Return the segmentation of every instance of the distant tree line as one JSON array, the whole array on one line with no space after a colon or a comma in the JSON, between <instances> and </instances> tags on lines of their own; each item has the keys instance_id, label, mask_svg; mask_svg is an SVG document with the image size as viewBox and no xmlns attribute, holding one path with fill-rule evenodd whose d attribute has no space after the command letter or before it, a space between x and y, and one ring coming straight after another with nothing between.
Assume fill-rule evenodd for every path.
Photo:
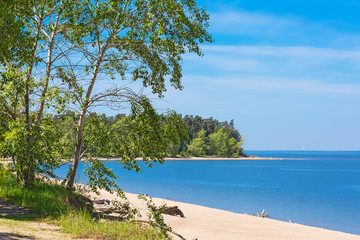
<instances>
[{"instance_id":1,"label":"distant tree line","mask_svg":"<svg viewBox=\"0 0 360 240\"><path fill-rule=\"evenodd\" d=\"M199 116L186 115L185 117L180 116L183 123L188 130L189 137L189 141L180 140L178 144L171 144L168 148L166 155L172 157L180 155L183 156L208 156L231 157L243 156L243 148L242 150L243 139L238 130L235 129L233 120L221 122L211 117L209 118L203 118Z\"/></svg>"},{"instance_id":2,"label":"distant tree line","mask_svg":"<svg viewBox=\"0 0 360 240\"><path fill-rule=\"evenodd\" d=\"M169 144L166 150L163 154L168 157L178 157L197 156L202 157L207 156L232 157L243 156L243 151L242 146L243 140L238 130L235 129L233 120L229 121L221 122L213 118L203 118L199 116L185 115L187 116L178 115L187 132L188 137L178 138L177 142ZM62 154L72 156L76 134L76 123L78 120L78 115L73 112L69 111L64 114L52 116L55 122L63 132L62 134L61 145L64 146ZM107 116L104 114L91 113L86 117L87 127L84 132L92 132L88 136L103 135L100 130L105 127L109 129L122 119L127 118L126 114L118 114L114 116ZM106 145L99 141L86 153L90 156L112 157L117 156L117 148L126 146L119 146L117 139L106 138ZM91 138L83 140L89 145L91 145ZM124 136L129 134L125 128L122 133ZM163 121L162 124L165 129L168 123ZM122 145L127 143L122 141ZM120 138L121 136L115 137Z\"/></svg>"}]
</instances>

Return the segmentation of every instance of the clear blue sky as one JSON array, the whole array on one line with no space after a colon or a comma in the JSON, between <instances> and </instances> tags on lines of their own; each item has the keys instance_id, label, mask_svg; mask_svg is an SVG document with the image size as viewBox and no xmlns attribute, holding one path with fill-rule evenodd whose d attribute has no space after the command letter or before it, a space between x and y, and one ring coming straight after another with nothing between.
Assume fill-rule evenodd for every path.
<instances>
[{"instance_id":1,"label":"clear blue sky","mask_svg":"<svg viewBox=\"0 0 360 240\"><path fill-rule=\"evenodd\" d=\"M200 5L205 6L211 17L211 31L216 43L204 47L205 57L185 56L184 63L183 91L168 90L164 102L154 102L161 108L169 107L180 113L212 117L222 120L234 119L237 129L246 136L245 149L316 150L360 150L360 1L342 0L291 0L247 0L243 1L199 1Z\"/></svg>"},{"instance_id":2,"label":"clear blue sky","mask_svg":"<svg viewBox=\"0 0 360 240\"><path fill-rule=\"evenodd\" d=\"M342 0L291 0L199 1L201 6L206 6L211 18L210 30L216 43L203 47L205 56L201 58L191 55L184 56L183 91L169 89L164 100L154 102L159 109L171 108L184 115L199 115L203 117L213 117L221 121L234 119L235 126L246 139L244 148L250 150L360 150L360 1Z\"/></svg>"}]
</instances>

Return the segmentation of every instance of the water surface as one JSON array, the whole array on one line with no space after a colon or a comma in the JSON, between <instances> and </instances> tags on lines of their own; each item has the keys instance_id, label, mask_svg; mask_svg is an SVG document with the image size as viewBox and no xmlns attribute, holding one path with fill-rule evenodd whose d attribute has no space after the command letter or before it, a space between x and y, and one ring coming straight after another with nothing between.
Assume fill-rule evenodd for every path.
<instances>
[{"instance_id":1,"label":"water surface","mask_svg":"<svg viewBox=\"0 0 360 240\"><path fill-rule=\"evenodd\" d=\"M109 161L104 164L113 169L118 176L117 183L126 191L136 193L146 193L153 197L168 198L173 200L196 204L241 213L255 214L261 212L264 207L270 214L270 218L287 221L357 234L360 234L360 152L262 151L249 151L248 154L264 157L272 157L281 158L281 160L250 160L168 161L163 164L155 164L153 168L149 168L141 162L142 172L138 173L126 170L116 161ZM87 183L86 177L81 173L84 167L82 162L79 167L78 182ZM63 177L67 168L62 168L56 173Z\"/></svg>"}]
</instances>

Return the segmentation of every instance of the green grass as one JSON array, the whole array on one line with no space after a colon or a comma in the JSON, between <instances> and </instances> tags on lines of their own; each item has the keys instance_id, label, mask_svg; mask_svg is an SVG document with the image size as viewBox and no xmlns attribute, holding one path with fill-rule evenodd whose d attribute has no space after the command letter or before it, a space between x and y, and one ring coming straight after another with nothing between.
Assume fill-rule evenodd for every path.
<instances>
[{"instance_id":1,"label":"green grass","mask_svg":"<svg viewBox=\"0 0 360 240\"><path fill-rule=\"evenodd\" d=\"M142 239L151 240L166 239L159 229L153 228L147 225L142 225L137 223L131 222L121 222L105 220L102 219L94 222L90 215L85 211L71 211L66 214L62 215L59 220L59 224L64 232L71 233L75 236L81 238L91 237L97 239Z\"/></svg>"},{"instance_id":2,"label":"green grass","mask_svg":"<svg viewBox=\"0 0 360 240\"><path fill-rule=\"evenodd\" d=\"M9 201L14 204L21 206L25 206L36 212L40 213L45 216L57 216L62 212L66 212L68 207L65 201L68 197L76 197L76 194L68 191L63 187L59 185L55 184L41 182L37 182L28 188L24 188L21 184L17 182L15 176L10 172L6 170L0 164L0 196L4 199Z\"/></svg>"},{"instance_id":3,"label":"green grass","mask_svg":"<svg viewBox=\"0 0 360 240\"><path fill-rule=\"evenodd\" d=\"M27 207L36 212L41 213L42 217L42 221L51 221L60 226L63 232L69 233L75 237L79 237L84 238L89 237L97 239L141 239L145 240L150 239L166 239L159 229L146 225L139 224L131 222L121 222L105 220L94 221L88 212L82 209L77 209L67 204L65 200L69 198L77 199L78 194L69 192L62 186L50 183L38 182L28 188L24 188L21 184L16 181L16 177L9 171L4 168L0 163L0 197L14 204Z\"/></svg>"}]
</instances>

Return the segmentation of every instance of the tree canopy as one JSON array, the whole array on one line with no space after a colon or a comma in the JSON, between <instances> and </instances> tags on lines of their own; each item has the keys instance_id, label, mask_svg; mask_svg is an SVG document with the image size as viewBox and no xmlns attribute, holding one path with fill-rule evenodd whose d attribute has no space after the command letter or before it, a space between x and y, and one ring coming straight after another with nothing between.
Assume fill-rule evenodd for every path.
<instances>
[{"instance_id":1,"label":"tree canopy","mask_svg":"<svg viewBox=\"0 0 360 240\"><path fill-rule=\"evenodd\" d=\"M160 115L160 121L157 122L157 129L163 129L174 130L175 126L179 127L177 131L183 133L181 138L174 138L175 141L170 141L171 132L162 131L158 132L152 128L152 124L147 135L149 140L157 138L159 134L166 134L160 138L171 142L166 149L162 148L157 148L159 154L169 157L190 156L234 157L243 156L243 151L242 147L243 139L235 128L233 120L222 122L212 118L203 119L199 116L188 116L182 117L174 112L169 112L164 115ZM121 156L120 149L131 146L125 142L129 142L129 134L134 134L134 129L129 125L129 116L123 114L119 114L115 116L107 116L104 114L98 114L93 112L88 115L85 120L87 124L84 130L84 145L89 145L90 142L95 142L94 146L84 153L86 156L99 157L121 157L125 159L127 156ZM74 145L75 131L74 127L79 117L75 112L69 111L63 114L53 116L54 121L61 127L63 137L61 142L70 144L67 148L66 156L71 157L73 152ZM112 135L108 136L105 129L114 129L120 122L129 126L121 127L121 132L117 132L116 139ZM142 155L134 149L130 152L138 157ZM199 123L202 123L197 131L193 131ZM97 142L93 140L100 138ZM172 118L168 118L171 113ZM140 124L138 127L143 128Z\"/></svg>"},{"instance_id":2,"label":"tree canopy","mask_svg":"<svg viewBox=\"0 0 360 240\"><path fill-rule=\"evenodd\" d=\"M158 114L147 97L140 91L130 88L129 82L140 82L145 89L150 89L153 94L162 97L168 82L176 89L182 89L181 81L182 73L182 54L193 53L202 56L200 44L213 41L207 31L209 16L194 0L48 0L22 1L8 1L0 7L1 18L0 24L7 38L0 38L1 88L1 105L0 109L2 141L0 146L1 154L12 158L19 178L27 185L33 181L37 173L51 174L52 170L61 164L62 154L73 148L73 161L65 181L69 189L72 189L79 161L96 146L103 155L109 155L110 149L115 149L122 158L122 163L129 168L138 168L134 157L141 156L145 162L163 161L163 153L170 144L177 144L182 137L186 138L178 116L170 110L167 114ZM59 129L51 129L58 126L50 113L61 113L70 109L75 110L74 117L76 121L67 132L70 142L64 142ZM126 108L131 108L131 115L116 119L112 124L105 124L100 121L102 115L91 113L96 106L104 106L119 110ZM89 173L110 173L98 170ZM101 169L102 164L91 163Z\"/></svg>"}]
</instances>

